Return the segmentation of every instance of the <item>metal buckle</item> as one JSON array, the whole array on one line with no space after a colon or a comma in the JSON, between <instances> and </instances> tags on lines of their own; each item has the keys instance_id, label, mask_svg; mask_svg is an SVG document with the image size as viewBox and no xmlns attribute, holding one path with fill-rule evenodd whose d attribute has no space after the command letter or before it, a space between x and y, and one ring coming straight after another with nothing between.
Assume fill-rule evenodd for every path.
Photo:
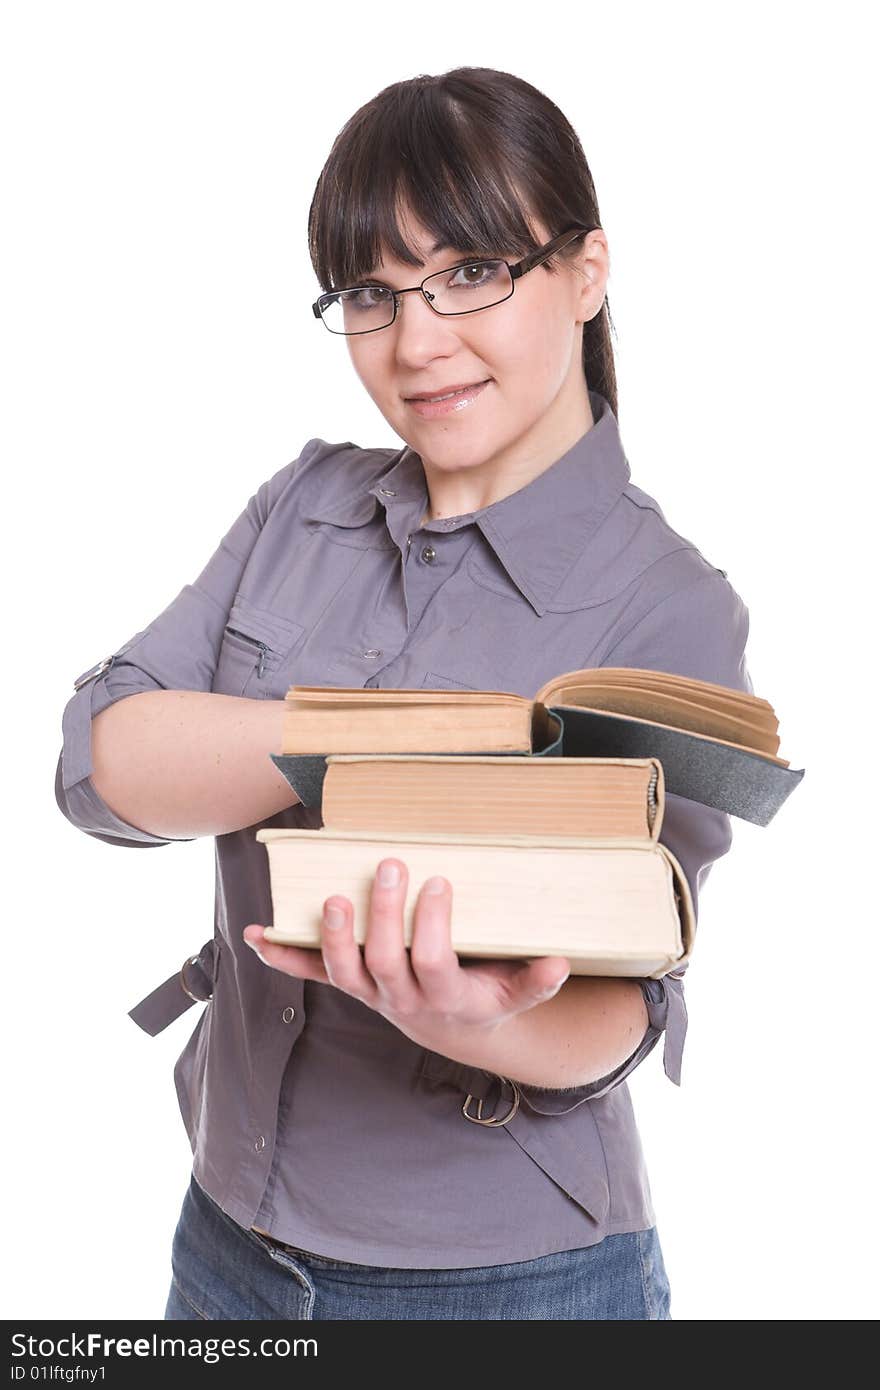
<instances>
[{"instance_id":1,"label":"metal buckle","mask_svg":"<svg viewBox=\"0 0 880 1390\"><path fill-rule=\"evenodd\" d=\"M74 690L77 691L90 681L97 678L112 665L114 658L113 654L111 656L102 660L74 681Z\"/></svg>"},{"instance_id":2,"label":"metal buckle","mask_svg":"<svg viewBox=\"0 0 880 1390\"><path fill-rule=\"evenodd\" d=\"M503 1082L507 1080L513 1091L513 1103L508 1113L503 1119L499 1119L494 1116L487 1118L482 1118L483 1098L477 1098L478 1102L477 1115L473 1116L468 1113L468 1106L475 1097L469 1093L462 1107L462 1114L468 1120L474 1123L496 1126L507 1124L518 1111L520 1099L520 1092L516 1082L508 1078L498 1077Z\"/></svg>"},{"instance_id":3,"label":"metal buckle","mask_svg":"<svg viewBox=\"0 0 880 1390\"><path fill-rule=\"evenodd\" d=\"M192 992L186 983L185 972L188 965L201 964L199 954L185 958L180 971L180 984L185 993L195 1002L206 1002L212 998L212 993L205 996L200 996Z\"/></svg>"}]
</instances>

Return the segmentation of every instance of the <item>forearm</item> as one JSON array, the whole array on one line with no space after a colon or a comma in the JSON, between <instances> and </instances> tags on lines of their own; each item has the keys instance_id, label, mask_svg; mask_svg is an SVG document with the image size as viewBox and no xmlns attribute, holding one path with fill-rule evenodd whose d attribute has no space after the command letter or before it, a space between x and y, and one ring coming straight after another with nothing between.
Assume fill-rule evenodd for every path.
<instances>
[{"instance_id":1,"label":"forearm","mask_svg":"<svg viewBox=\"0 0 880 1390\"><path fill-rule=\"evenodd\" d=\"M635 1051L650 1023L642 990L636 982L624 978L571 976L553 998L513 1016L493 1030L450 1037L449 1051L445 1043L439 1050L456 1061L485 1069L532 1086L561 1089L587 1084L612 1072Z\"/></svg>"},{"instance_id":2,"label":"forearm","mask_svg":"<svg viewBox=\"0 0 880 1390\"><path fill-rule=\"evenodd\" d=\"M297 803L299 799L267 755L281 748L284 702L251 699L204 692L160 690L123 697L97 715L92 724L93 785L98 793L121 819L150 833L180 839L220 835L260 822Z\"/></svg>"}]
</instances>

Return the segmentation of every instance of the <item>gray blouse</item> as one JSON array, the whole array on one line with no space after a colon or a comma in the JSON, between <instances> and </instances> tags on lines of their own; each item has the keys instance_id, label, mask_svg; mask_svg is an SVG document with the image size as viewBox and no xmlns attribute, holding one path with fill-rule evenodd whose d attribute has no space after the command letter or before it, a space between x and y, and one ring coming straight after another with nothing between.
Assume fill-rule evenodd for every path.
<instances>
[{"instance_id":1,"label":"gray blouse","mask_svg":"<svg viewBox=\"0 0 880 1390\"><path fill-rule=\"evenodd\" d=\"M683 674L753 692L744 658L749 612L721 569L669 525L656 501L632 483L615 416L603 396L590 392L594 425L545 472L512 494L473 513L419 525L429 503L421 459L412 449L370 449L316 438L258 489L199 575L143 630L77 679L63 714L63 743L56 776L57 805L73 826L109 844L143 848L172 842L119 819L92 784L91 720L114 701L150 689L189 689L280 701L291 685L500 689L531 697L548 678L580 667L631 666ZM678 1085L686 1023L682 968L661 980L640 980L651 1022L638 1048L615 1072L584 1086L557 1091L521 1084L518 1109L512 1081L417 1046L378 1013L330 985L296 979L265 966L241 939L245 924L272 921L267 852L251 825L217 837L214 928L205 944L180 941L192 954L131 1015L153 1034L198 1000L208 1000L173 1070L179 1106L194 1155L193 1176L230 1217L297 1248L364 1265L457 1268L520 1261L597 1242L607 1234L648 1228L656 1218L626 1078L664 1036L664 1072ZM731 848L730 816L669 793L660 839L679 858L695 902L712 863ZM321 828L320 810L296 804L260 825ZM480 1100L489 1125L470 1122Z\"/></svg>"}]
</instances>

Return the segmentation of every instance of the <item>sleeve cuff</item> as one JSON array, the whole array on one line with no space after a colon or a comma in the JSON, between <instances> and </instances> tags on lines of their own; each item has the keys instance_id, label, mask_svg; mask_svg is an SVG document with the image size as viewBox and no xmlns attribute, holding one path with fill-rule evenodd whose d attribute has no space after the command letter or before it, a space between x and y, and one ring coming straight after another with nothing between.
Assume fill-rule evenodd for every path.
<instances>
[{"instance_id":1,"label":"sleeve cuff","mask_svg":"<svg viewBox=\"0 0 880 1390\"><path fill-rule=\"evenodd\" d=\"M55 795L58 808L74 826L88 834L107 843L135 847L162 845L176 841L143 830L124 821L112 810L98 793L93 784L92 735L92 720L115 700L104 679L118 657L131 648L145 633L139 633L120 648L112 657L77 679L75 692L66 705L62 718L63 744L56 771Z\"/></svg>"},{"instance_id":2,"label":"sleeve cuff","mask_svg":"<svg viewBox=\"0 0 880 1390\"><path fill-rule=\"evenodd\" d=\"M177 842L172 839L152 834L126 822L116 815L96 791L89 776L66 789L63 784L62 757L59 756L55 784L56 801L61 812L75 827L94 837L107 843L135 847L146 847Z\"/></svg>"}]
</instances>

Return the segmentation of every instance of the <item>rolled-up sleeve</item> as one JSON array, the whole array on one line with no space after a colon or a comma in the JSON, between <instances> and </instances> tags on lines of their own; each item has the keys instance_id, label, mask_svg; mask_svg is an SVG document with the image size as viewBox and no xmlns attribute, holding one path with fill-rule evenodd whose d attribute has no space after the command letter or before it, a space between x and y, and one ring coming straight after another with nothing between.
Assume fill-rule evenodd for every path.
<instances>
[{"instance_id":1,"label":"rolled-up sleeve","mask_svg":"<svg viewBox=\"0 0 880 1390\"><path fill-rule=\"evenodd\" d=\"M148 832L118 817L98 793L93 783L92 726L94 718L111 704L130 695L160 689L211 691L225 624L253 548L271 510L293 474L323 441L311 440L300 455L264 482L220 541L218 547L196 579L185 587L149 624L77 678L62 717L62 747L56 767L55 798L61 812L78 830L107 843L133 848L170 844L174 840Z\"/></svg>"},{"instance_id":2,"label":"rolled-up sleeve","mask_svg":"<svg viewBox=\"0 0 880 1390\"><path fill-rule=\"evenodd\" d=\"M745 650L749 628L749 611L722 571L712 569L696 581L659 602L612 646L601 664L606 667L629 667L678 674L754 693L746 663ZM649 1024L636 1050L613 1072L591 1083L562 1091L520 1086L525 1102L541 1113L562 1114L587 1100L601 1097L631 1074L664 1035L663 1068L670 1080L680 1086L683 1051L688 1020L683 988L689 962L659 979L637 978L648 1012ZM690 886L696 922L699 917L699 897L713 863L729 851L733 840L730 815L667 791L660 840L678 860Z\"/></svg>"}]
</instances>

